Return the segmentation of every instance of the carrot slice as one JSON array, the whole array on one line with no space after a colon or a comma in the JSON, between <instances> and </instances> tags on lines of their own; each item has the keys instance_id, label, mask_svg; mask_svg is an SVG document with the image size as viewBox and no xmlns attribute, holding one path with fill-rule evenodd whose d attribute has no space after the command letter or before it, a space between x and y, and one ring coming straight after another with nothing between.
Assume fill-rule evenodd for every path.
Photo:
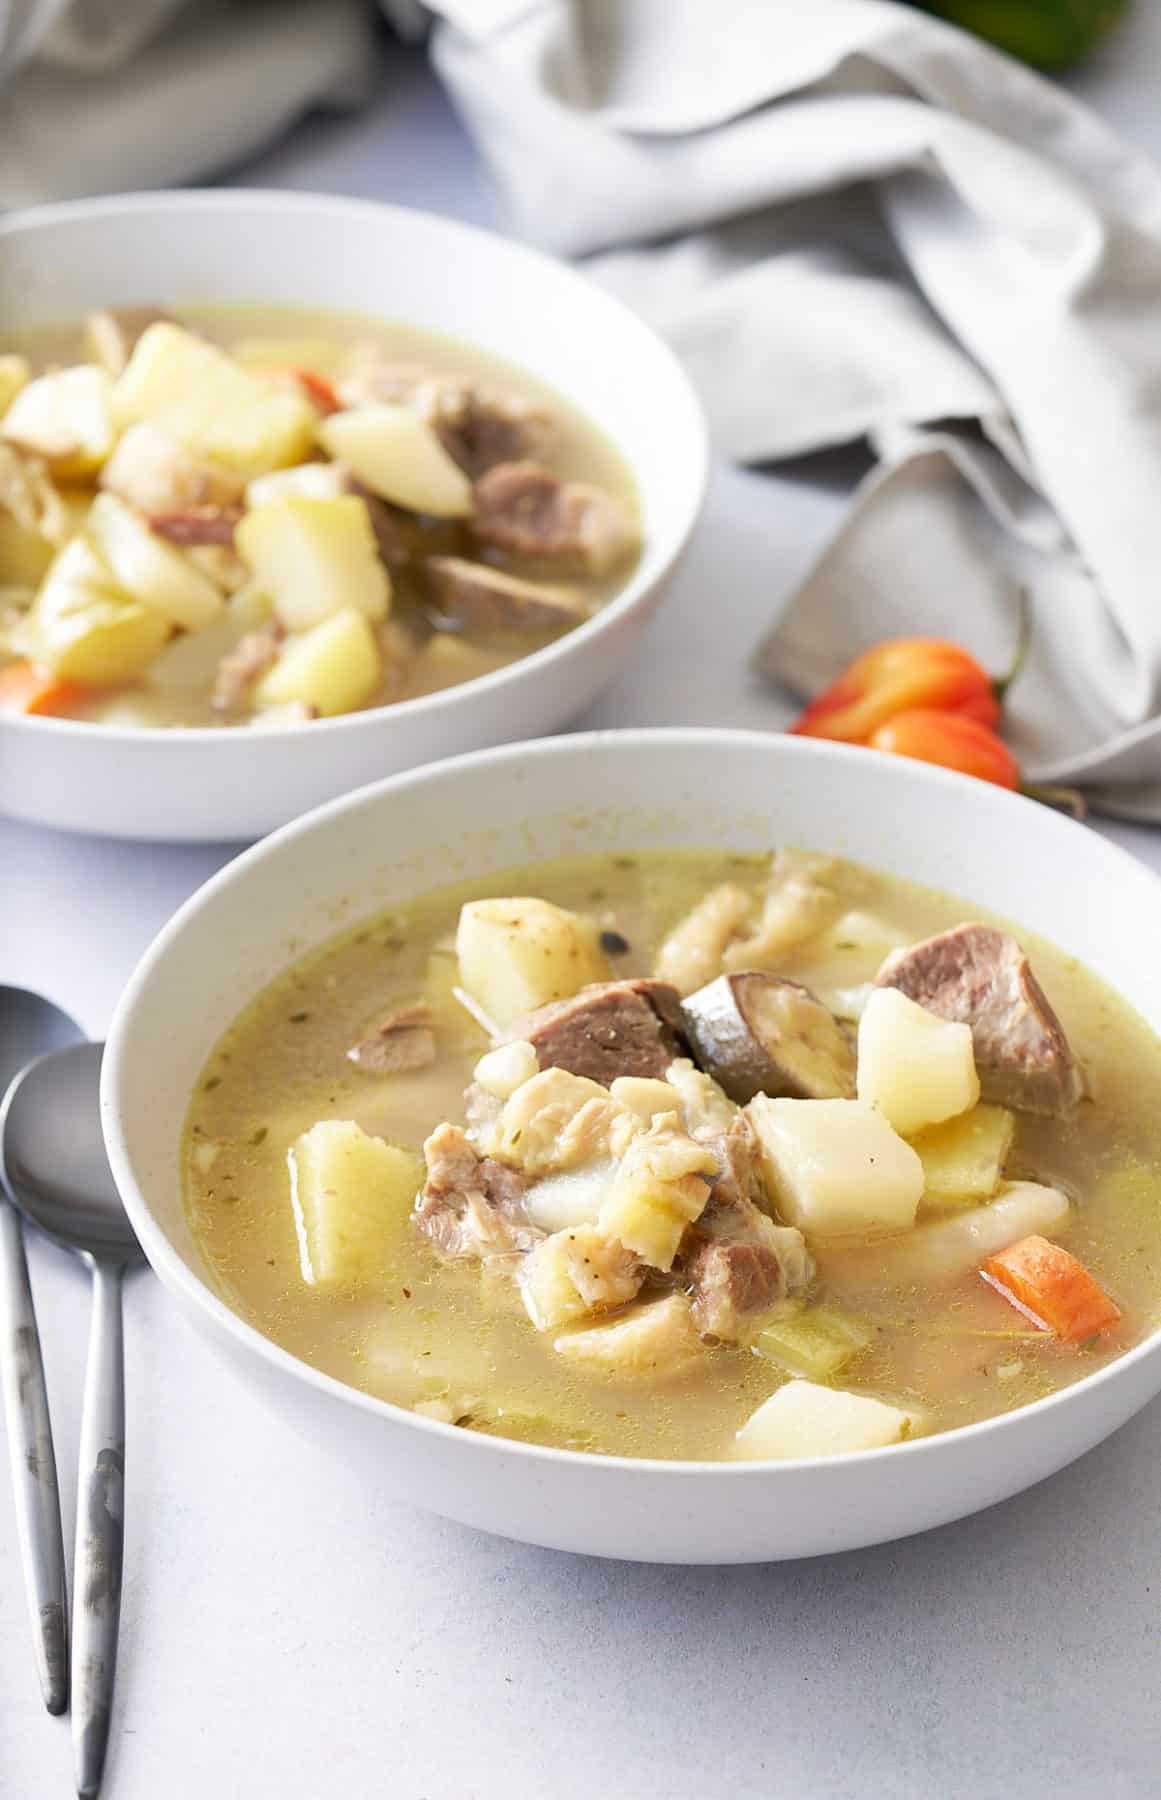
<instances>
[{"instance_id":1,"label":"carrot slice","mask_svg":"<svg viewBox=\"0 0 1161 1800\"><path fill-rule=\"evenodd\" d=\"M29 715L47 715L65 713L81 697L83 690L78 683L61 680L30 662L20 662L0 671L0 711L17 712Z\"/></svg>"},{"instance_id":2,"label":"carrot slice","mask_svg":"<svg viewBox=\"0 0 1161 1800\"><path fill-rule=\"evenodd\" d=\"M255 366L252 372L272 379L296 382L320 413L325 416L342 409L342 404L332 384L323 376L311 369L290 365L263 364Z\"/></svg>"},{"instance_id":3,"label":"carrot slice","mask_svg":"<svg viewBox=\"0 0 1161 1800\"><path fill-rule=\"evenodd\" d=\"M985 1261L980 1271L983 1279L1020 1310L1032 1317L1064 1342L1077 1342L1093 1336L1119 1320L1122 1313L1080 1262L1067 1251L1039 1235L1031 1235Z\"/></svg>"}]
</instances>

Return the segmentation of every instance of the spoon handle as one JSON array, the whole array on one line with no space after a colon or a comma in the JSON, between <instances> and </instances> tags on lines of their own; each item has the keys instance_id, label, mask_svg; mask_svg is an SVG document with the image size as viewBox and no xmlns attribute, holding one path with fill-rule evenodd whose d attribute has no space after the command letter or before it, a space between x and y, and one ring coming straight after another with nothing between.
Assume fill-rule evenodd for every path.
<instances>
[{"instance_id":1,"label":"spoon handle","mask_svg":"<svg viewBox=\"0 0 1161 1800\"><path fill-rule=\"evenodd\" d=\"M93 1260L93 1301L80 1442L72 1644L73 1735L77 1790L82 1800L92 1800L100 1788L109 1733L116 1659L122 1583L125 1423L123 1344L120 1265Z\"/></svg>"},{"instance_id":2,"label":"spoon handle","mask_svg":"<svg viewBox=\"0 0 1161 1800\"><path fill-rule=\"evenodd\" d=\"M0 1377L12 1470L18 1539L33 1627L36 1658L45 1705L51 1714L62 1714L68 1703L67 1595L58 1485L43 1364L20 1220L13 1207L0 1198Z\"/></svg>"}]
</instances>

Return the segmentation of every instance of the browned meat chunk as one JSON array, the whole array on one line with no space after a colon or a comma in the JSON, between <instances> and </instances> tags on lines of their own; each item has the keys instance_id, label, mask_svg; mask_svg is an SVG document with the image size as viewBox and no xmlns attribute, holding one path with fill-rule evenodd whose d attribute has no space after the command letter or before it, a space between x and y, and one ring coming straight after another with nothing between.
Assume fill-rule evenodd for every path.
<instances>
[{"instance_id":1,"label":"browned meat chunk","mask_svg":"<svg viewBox=\"0 0 1161 1800\"><path fill-rule=\"evenodd\" d=\"M168 322L170 315L151 306L102 310L90 314L86 321L86 351L115 377L122 373L139 339L152 323Z\"/></svg>"},{"instance_id":2,"label":"browned meat chunk","mask_svg":"<svg viewBox=\"0 0 1161 1800\"><path fill-rule=\"evenodd\" d=\"M563 482L549 470L532 460L498 464L475 483L473 528L479 540L503 550L596 575L608 572L631 553L637 540L633 524L617 500L599 488L584 483Z\"/></svg>"},{"instance_id":3,"label":"browned meat chunk","mask_svg":"<svg viewBox=\"0 0 1161 1800\"><path fill-rule=\"evenodd\" d=\"M416 1226L446 1258L508 1256L528 1250L545 1235L524 1217L522 1201L524 1180L514 1169L478 1154L461 1128L444 1122L423 1145L428 1175L414 1215Z\"/></svg>"},{"instance_id":4,"label":"browned meat chunk","mask_svg":"<svg viewBox=\"0 0 1161 1800\"><path fill-rule=\"evenodd\" d=\"M740 1105L759 1094L811 1099L853 1097L855 1089L855 1054L849 1035L829 1011L807 988L764 971L744 971L719 977L685 999L682 1006L686 1032L700 1066Z\"/></svg>"},{"instance_id":5,"label":"browned meat chunk","mask_svg":"<svg viewBox=\"0 0 1161 1800\"><path fill-rule=\"evenodd\" d=\"M556 1067L607 1085L621 1075L661 1079L675 1057L685 1054L679 998L675 989L647 977L586 986L571 998L540 1007L512 1025L504 1041L527 1040L535 1047L541 1070Z\"/></svg>"},{"instance_id":6,"label":"browned meat chunk","mask_svg":"<svg viewBox=\"0 0 1161 1800\"><path fill-rule=\"evenodd\" d=\"M1019 945L1008 935L984 925L968 923L888 955L876 978L876 986L896 988L931 1012L970 1025L983 1098L1015 1108L1049 1116L1071 1107L1084 1091L1083 1075L1058 1020Z\"/></svg>"},{"instance_id":7,"label":"browned meat chunk","mask_svg":"<svg viewBox=\"0 0 1161 1800\"><path fill-rule=\"evenodd\" d=\"M147 514L147 522L153 531L170 542L181 547L210 545L232 547L236 527L242 516L242 509L236 506L224 507L204 506L181 511L162 511Z\"/></svg>"},{"instance_id":8,"label":"browned meat chunk","mask_svg":"<svg viewBox=\"0 0 1161 1800\"><path fill-rule=\"evenodd\" d=\"M364 1070L375 1074L398 1073L426 1067L436 1060L436 1046L431 1008L424 1003L393 1010L369 1032L347 1050L348 1059Z\"/></svg>"},{"instance_id":9,"label":"browned meat chunk","mask_svg":"<svg viewBox=\"0 0 1161 1800\"><path fill-rule=\"evenodd\" d=\"M273 664L277 657L279 644L285 635L284 628L273 619L258 630L246 634L232 651L221 659L211 691L211 706L218 712L236 711L244 705L251 689Z\"/></svg>"},{"instance_id":10,"label":"browned meat chunk","mask_svg":"<svg viewBox=\"0 0 1161 1800\"><path fill-rule=\"evenodd\" d=\"M544 631L573 625L586 616L587 609L578 598L564 590L528 582L487 565L456 557L429 557L426 567L430 586L442 615L469 629L484 631Z\"/></svg>"},{"instance_id":11,"label":"browned meat chunk","mask_svg":"<svg viewBox=\"0 0 1161 1800\"><path fill-rule=\"evenodd\" d=\"M759 1327L784 1298L807 1287L814 1269L801 1234L793 1228L776 1226L756 1202L763 1192L757 1172L757 1153L749 1121L739 1115L717 1145L722 1167L704 1211L687 1233L675 1271L690 1290L694 1322L700 1336L738 1343Z\"/></svg>"}]
</instances>

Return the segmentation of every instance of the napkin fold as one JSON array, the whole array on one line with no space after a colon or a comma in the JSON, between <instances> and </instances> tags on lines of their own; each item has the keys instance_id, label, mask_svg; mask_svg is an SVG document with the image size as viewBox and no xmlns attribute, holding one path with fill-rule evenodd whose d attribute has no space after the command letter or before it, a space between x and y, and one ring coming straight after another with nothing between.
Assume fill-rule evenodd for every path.
<instances>
[{"instance_id":1,"label":"napkin fold","mask_svg":"<svg viewBox=\"0 0 1161 1800\"><path fill-rule=\"evenodd\" d=\"M892 0L731 0L435 0L434 60L525 237L573 257L648 315L683 357L703 396L720 449L756 463L865 438L878 458L840 530L756 646L755 666L802 695L818 688L862 648L888 635L950 635L1002 668L1015 638L1018 590L1032 598L1033 652L1008 701L1009 734L1032 780L1083 784L1096 808L1161 821L1161 174L1068 95L962 32Z\"/></svg>"}]
</instances>

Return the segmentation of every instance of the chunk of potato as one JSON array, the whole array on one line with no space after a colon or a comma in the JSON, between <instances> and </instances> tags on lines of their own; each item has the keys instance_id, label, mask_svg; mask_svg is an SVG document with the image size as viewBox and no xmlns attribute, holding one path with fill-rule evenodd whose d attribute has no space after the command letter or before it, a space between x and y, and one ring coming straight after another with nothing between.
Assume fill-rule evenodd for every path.
<instances>
[{"instance_id":1,"label":"chunk of potato","mask_svg":"<svg viewBox=\"0 0 1161 1800\"><path fill-rule=\"evenodd\" d=\"M373 492L405 509L437 517L468 517L473 509L472 483L443 446L432 427L410 408L383 403L333 414L318 426L318 439L331 456L343 461L359 480Z\"/></svg>"},{"instance_id":2,"label":"chunk of potato","mask_svg":"<svg viewBox=\"0 0 1161 1800\"><path fill-rule=\"evenodd\" d=\"M573 996L584 985L607 978L609 968L600 950L598 928L592 920L533 896L471 901L462 908L456 938L461 985L500 1030L544 1003Z\"/></svg>"},{"instance_id":3,"label":"chunk of potato","mask_svg":"<svg viewBox=\"0 0 1161 1800\"><path fill-rule=\"evenodd\" d=\"M565 1359L581 1369L616 1377L664 1379L682 1374L697 1357L708 1354L696 1332L688 1298L680 1292L635 1309L622 1320L571 1332L556 1339L553 1348Z\"/></svg>"},{"instance_id":4,"label":"chunk of potato","mask_svg":"<svg viewBox=\"0 0 1161 1800\"><path fill-rule=\"evenodd\" d=\"M148 676L151 687L175 692L206 688L212 683L221 659L236 648L243 636L260 628L272 617L272 606L267 596L251 582L240 588L225 600L219 613L210 624L195 633L181 633L165 646L150 667Z\"/></svg>"},{"instance_id":5,"label":"chunk of potato","mask_svg":"<svg viewBox=\"0 0 1161 1800\"><path fill-rule=\"evenodd\" d=\"M115 685L139 674L156 656L170 634L171 624L155 610L127 598L91 544L84 538L75 538L59 552L38 591L28 623L30 655L60 678L97 686Z\"/></svg>"},{"instance_id":6,"label":"chunk of potato","mask_svg":"<svg viewBox=\"0 0 1161 1800\"><path fill-rule=\"evenodd\" d=\"M986 1199L996 1192L1015 1132L1015 1115L1000 1106L982 1103L958 1117L920 1132L911 1140L923 1163L926 1198L940 1202Z\"/></svg>"},{"instance_id":7,"label":"chunk of potato","mask_svg":"<svg viewBox=\"0 0 1161 1800\"><path fill-rule=\"evenodd\" d=\"M625 1150L609 1192L599 1211L600 1227L658 1270L669 1270L687 1226L703 1212L710 1190L710 1179L718 1173L718 1158L706 1144L699 1144L681 1129L676 1112L656 1117L648 1130L635 1136Z\"/></svg>"},{"instance_id":8,"label":"chunk of potato","mask_svg":"<svg viewBox=\"0 0 1161 1800\"><path fill-rule=\"evenodd\" d=\"M409 1151L367 1134L353 1121L320 1121L294 1141L288 1154L292 1201L304 1281L312 1285L363 1284L383 1279L410 1231L410 1211L423 1182L423 1160Z\"/></svg>"},{"instance_id":9,"label":"chunk of potato","mask_svg":"<svg viewBox=\"0 0 1161 1800\"><path fill-rule=\"evenodd\" d=\"M349 494L347 472L339 465L332 462L311 461L263 475L248 483L245 492L246 505L253 509L287 497L319 499L333 499Z\"/></svg>"},{"instance_id":10,"label":"chunk of potato","mask_svg":"<svg viewBox=\"0 0 1161 1800\"><path fill-rule=\"evenodd\" d=\"M40 376L25 384L12 400L0 422L0 436L20 448L42 457L56 477L81 478L97 472L112 451L115 439L111 408L112 382L106 371L91 365L81 364Z\"/></svg>"},{"instance_id":11,"label":"chunk of potato","mask_svg":"<svg viewBox=\"0 0 1161 1800\"><path fill-rule=\"evenodd\" d=\"M372 629L364 613L347 608L300 635L289 639L282 647L276 661L254 688L254 703L262 710L298 702L326 718L354 710L370 699L381 681L382 661Z\"/></svg>"},{"instance_id":12,"label":"chunk of potato","mask_svg":"<svg viewBox=\"0 0 1161 1800\"><path fill-rule=\"evenodd\" d=\"M904 1229L913 1224L923 1190L923 1168L918 1154L893 1129L880 1112L862 1100L800 1100L757 1096L746 1109L759 1143L763 1179L771 1202L780 1216L809 1237Z\"/></svg>"},{"instance_id":13,"label":"chunk of potato","mask_svg":"<svg viewBox=\"0 0 1161 1800\"><path fill-rule=\"evenodd\" d=\"M859 1099L875 1106L898 1132L906 1136L963 1113L979 1101L980 1085L975 1066L971 1027L965 1023L946 1020L924 1009L896 988L884 988L873 991L860 1019L858 1030L856 1091Z\"/></svg>"},{"instance_id":14,"label":"chunk of potato","mask_svg":"<svg viewBox=\"0 0 1161 1800\"><path fill-rule=\"evenodd\" d=\"M538 1243L523 1260L517 1280L528 1314L538 1331L550 1330L592 1313L622 1305L635 1297L641 1285L642 1272L634 1257L621 1244L593 1224L581 1224L557 1232Z\"/></svg>"},{"instance_id":15,"label":"chunk of potato","mask_svg":"<svg viewBox=\"0 0 1161 1800\"><path fill-rule=\"evenodd\" d=\"M102 493L95 498L86 520L87 534L123 592L143 605L153 608L172 624L194 632L209 623L222 611L223 597L217 586L182 553L155 534L140 515L114 493Z\"/></svg>"},{"instance_id":16,"label":"chunk of potato","mask_svg":"<svg viewBox=\"0 0 1161 1800\"><path fill-rule=\"evenodd\" d=\"M16 354L0 355L0 418L4 415L18 394L31 381L31 368L26 358Z\"/></svg>"},{"instance_id":17,"label":"chunk of potato","mask_svg":"<svg viewBox=\"0 0 1161 1800\"><path fill-rule=\"evenodd\" d=\"M242 368L222 350L173 323L159 322L149 327L138 340L126 368L113 387L113 414L121 428L147 419L163 425L188 448L228 467L245 480L304 460L312 448L317 414L304 394L293 387L258 378Z\"/></svg>"},{"instance_id":18,"label":"chunk of potato","mask_svg":"<svg viewBox=\"0 0 1161 1800\"><path fill-rule=\"evenodd\" d=\"M840 1454L879 1448L903 1441L913 1431L913 1415L874 1398L822 1386L797 1378L779 1389L755 1411L736 1435L736 1456L752 1460L783 1460Z\"/></svg>"},{"instance_id":19,"label":"chunk of potato","mask_svg":"<svg viewBox=\"0 0 1161 1800\"><path fill-rule=\"evenodd\" d=\"M235 532L235 547L272 600L278 617L289 631L305 631L346 610L354 610L375 621L387 616L391 595L390 579L378 553L365 501L353 495L319 500L299 495L272 500L246 513Z\"/></svg>"}]
</instances>

